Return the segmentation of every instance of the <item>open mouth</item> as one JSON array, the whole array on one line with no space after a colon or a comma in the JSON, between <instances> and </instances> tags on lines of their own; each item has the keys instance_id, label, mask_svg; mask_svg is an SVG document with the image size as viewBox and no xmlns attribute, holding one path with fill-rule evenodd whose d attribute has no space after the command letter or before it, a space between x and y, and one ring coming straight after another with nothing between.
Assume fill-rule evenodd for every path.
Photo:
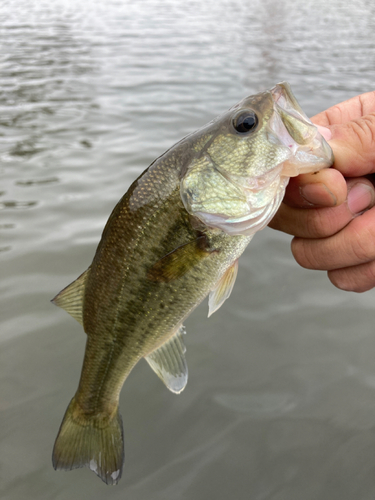
<instances>
[{"instance_id":1,"label":"open mouth","mask_svg":"<svg viewBox=\"0 0 375 500\"><path fill-rule=\"evenodd\" d=\"M322 168L331 166L333 163L333 154L330 147L315 125L309 119L303 111L293 94L288 83L284 82L278 84L270 90L274 101L274 108L275 112L270 122L270 126L271 130L281 143L289 149L290 153L290 157L283 165L282 175L290 177L296 176L302 173L318 171Z\"/></svg>"}]
</instances>

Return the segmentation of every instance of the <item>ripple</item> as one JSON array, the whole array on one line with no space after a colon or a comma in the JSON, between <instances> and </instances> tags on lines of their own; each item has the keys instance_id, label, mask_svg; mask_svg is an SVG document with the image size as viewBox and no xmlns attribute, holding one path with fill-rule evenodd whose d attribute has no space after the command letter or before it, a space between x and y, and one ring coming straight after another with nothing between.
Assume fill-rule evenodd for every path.
<instances>
[{"instance_id":1,"label":"ripple","mask_svg":"<svg viewBox=\"0 0 375 500\"><path fill-rule=\"evenodd\" d=\"M0 209L25 209L30 208L38 204L38 202L36 201L27 201L23 202L17 201L6 201L1 203L0 204Z\"/></svg>"},{"instance_id":2,"label":"ripple","mask_svg":"<svg viewBox=\"0 0 375 500\"><path fill-rule=\"evenodd\" d=\"M294 409L297 405L296 399L292 394L284 393L247 393L239 394L223 393L215 396L214 400L222 406L234 411L242 413L245 412L256 418L272 417L284 414Z\"/></svg>"},{"instance_id":3,"label":"ripple","mask_svg":"<svg viewBox=\"0 0 375 500\"><path fill-rule=\"evenodd\" d=\"M41 185L54 183L59 182L59 178L57 177L49 177L51 178L39 179L31 179L23 181L16 181L16 185L23 186L28 186Z\"/></svg>"},{"instance_id":4,"label":"ripple","mask_svg":"<svg viewBox=\"0 0 375 500\"><path fill-rule=\"evenodd\" d=\"M21 156L19 157L26 156L32 156L45 150L45 148L37 147L36 146L36 141L32 139L28 139L28 140L18 142L14 146L9 152L10 155L15 156Z\"/></svg>"}]
</instances>

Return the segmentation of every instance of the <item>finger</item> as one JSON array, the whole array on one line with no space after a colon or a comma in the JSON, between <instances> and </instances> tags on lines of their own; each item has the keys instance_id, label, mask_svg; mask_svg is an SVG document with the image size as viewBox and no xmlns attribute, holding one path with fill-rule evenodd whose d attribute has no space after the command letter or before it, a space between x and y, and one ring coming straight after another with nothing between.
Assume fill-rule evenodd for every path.
<instances>
[{"instance_id":1,"label":"finger","mask_svg":"<svg viewBox=\"0 0 375 500\"><path fill-rule=\"evenodd\" d=\"M375 172L375 112L358 119L353 120L343 125L336 125L331 128L332 134L332 139L329 143L333 150L335 159L334 163L334 167L338 170L346 177L356 177L370 174Z\"/></svg>"},{"instance_id":2,"label":"finger","mask_svg":"<svg viewBox=\"0 0 375 500\"><path fill-rule=\"evenodd\" d=\"M343 268L361 264L369 262L375 259L375 208L372 208L360 216L355 218L345 227L342 230L330 237L322 239L310 239L295 238L292 242L292 252L296 260L301 266L309 269L324 270L331 270Z\"/></svg>"},{"instance_id":3,"label":"finger","mask_svg":"<svg viewBox=\"0 0 375 500\"><path fill-rule=\"evenodd\" d=\"M324 138L327 142L332 139L332 133L330 129L319 125L316 125L317 128L319 132Z\"/></svg>"},{"instance_id":4,"label":"finger","mask_svg":"<svg viewBox=\"0 0 375 500\"><path fill-rule=\"evenodd\" d=\"M283 201L288 205L292 207L309 208L313 206L318 207L331 207L339 205L345 201L347 196L347 184L342 174L334 169L324 169L315 173L304 174L291 178Z\"/></svg>"},{"instance_id":5,"label":"finger","mask_svg":"<svg viewBox=\"0 0 375 500\"><path fill-rule=\"evenodd\" d=\"M348 194L347 201L338 206L331 208L315 208L311 209L301 208L294 208L283 203L274 217L269 224L271 228L276 229L301 238L323 238L331 236L335 234L345 227L353 218L375 204L375 192L373 184L367 178L359 178L347 180Z\"/></svg>"},{"instance_id":6,"label":"finger","mask_svg":"<svg viewBox=\"0 0 375 500\"><path fill-rule=\"evenodd\" d=\"M352 98L334 106L316 115L311 119L316 125L327 126L345 123L349 121L358 119L364 116L375 112L375 90Z\"/></svg>"},{"instance_id":7,"label":"finger","mask_svg":"<svg viewBox=\"0 0 375 500\"><path fill-rule=\"evenodd\" d=\"M328 271L328 276L331 282L339 289L347 291L352 291L360 293L367 291L375 287L375 261L373 261L358 265L345 268Z\"/></svg>"}]
</instances>

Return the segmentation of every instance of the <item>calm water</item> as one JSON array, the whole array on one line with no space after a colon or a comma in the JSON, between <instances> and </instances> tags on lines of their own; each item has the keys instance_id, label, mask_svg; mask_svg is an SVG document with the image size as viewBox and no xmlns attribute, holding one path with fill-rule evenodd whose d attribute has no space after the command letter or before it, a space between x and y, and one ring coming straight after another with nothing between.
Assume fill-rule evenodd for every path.
<instances>
[{"instance_id":1,"label":"calm water","mask_svg":"<svg viewBox=\"0 0 375 500\"><path fill-rule=\"evenodd\" d=\"M52 470L51 449L64 412L78 382L85 343L83 329L63 311L52 306L49 300L89 265L109 212L134 179L157 156L182 137L205 123L245 96L287 79L308 115L312 115L344 99L375 88L375 7L373 1L211 0L201 1L59 0L4 0L0 5L1 30L0 91L0 298L0 495L2 499L89 499L174 500L240 499L263 500L373 500L375 496L375 372L374 291L359 296L335 290L324 274L300 269L291 257L288 237L268 229L257 235L241 260L239 276L231 299L208 321L206 303L199 307L186 323L190 377L187 389L179 397L169 393L144 362L138 365L125 384L121 398L126 444L126 461L123 478L116 488L107 488L88 468L65 473Z\"/></svg>"}]
</instances>

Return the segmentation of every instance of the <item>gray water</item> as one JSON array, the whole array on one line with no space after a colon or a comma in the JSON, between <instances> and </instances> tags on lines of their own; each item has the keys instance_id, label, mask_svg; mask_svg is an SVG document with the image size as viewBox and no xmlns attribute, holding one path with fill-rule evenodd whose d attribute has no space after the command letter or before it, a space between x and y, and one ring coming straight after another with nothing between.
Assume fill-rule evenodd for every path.
<instances>
[{"instance_id":1,"label":"gray water","mask_svg":"<svg viewBox=\"0 0 375 500\"><path fill-rule=\"evenodd\" d=\"M173 1L87 0L4 0L0 5L1 32L0 73L0 305L0 498L5 499L43 499L224 500L373 500L375 496L375 372L374 291L359 296L334 289L324 273L304 271L292 260L288 236L266 229L256 236L241 259L239 275L232 296L212 318L207 319L207 303L201 305L186 322L189 384L179 397L168 392L144 361L138 364L126 382L121 397L127 459L120 484L110 489L86 468L66 473L54 471L50 462L53 443L66 407L78 384L86 337L78 323L48 301L89 266L110 210L132 182L152 160L185 135L199 127L246 95L271 87L278 81L287 80L309 116L347 98L375 88L375 3L371 0L344 1L240 0Z\"/></svg>"}]
</instances>

